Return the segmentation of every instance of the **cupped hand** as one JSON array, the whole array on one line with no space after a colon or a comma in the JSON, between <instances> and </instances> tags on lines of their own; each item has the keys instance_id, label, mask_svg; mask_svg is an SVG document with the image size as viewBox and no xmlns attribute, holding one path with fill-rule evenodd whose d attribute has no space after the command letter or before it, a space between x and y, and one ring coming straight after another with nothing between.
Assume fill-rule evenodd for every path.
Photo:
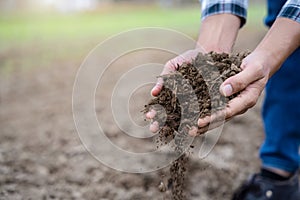
<instances>
[{"instance_id":1,"label":"cupped hand","mask_svg":"<svg viewBox=\"0 0 300 200\"><path fill-rule=\"evenodd\" d=\"M161 74L159 75L165 75L175 71L179 68L178 67L184 63L188 63L192 61L200 52L202 53L206 53L206 51L201 47L200 47L193 50L189 50L182 54L168 61L165 65ZM152 96L158 96L161 91L163 86L163 82L162 78L158 78L156 84L151 91ZM157 121L153 121L150 126L150 131L154 133L158 131L159 129L159 124ZM155 118L156 112L155 110L151 110L147 113L146 114L146 118L153 120Z\"/></svg>"},{"instance_id":2,"label":"cupped hand","mask_svg":"<svg viewBox=\"0 0 300 200\"><path fill-rule=\"evenodd\" d=\"M198 122L199 129L205 131L215 128L223 124L224 120L227 121L235 116L245 113L248 109L254 106L265 87L270 75L270 69L268 65L266 60L269 56L264 52L255 51L248 55L243 61L241 65L242 71L236 75L229 78L224 81L220 87L221 94L227 97L240 92L238 96L229 101L225 109L219 112L207 117L199 119Z\"/></svg>"},{"instance_id":3,"label":"cupped hand","mask_svg":"<svg viewBox=\"0 0 300 200\"><path fill-rule=\"evenodd\" d=\"M179 66L183 64L184 63L188 63L192 61L192 59L196 58L199 52L204 53L205 53L205 51L204 49L200 47L193 50L189 50L182 54L168 61L165 65L161 74L159 75L165 75L177 70ZM156 84L151 91L152 96L157 96L160 92L163 86L163 82L162 78L158 78Z\"/></svg>"},{"instance_id":4,"label":"cupped hand","mask_svg":"<svg viewBox=\"0 0 300 200\"><path fill-rule=\"evenodd\" d=\"M223 124L235 116L245 113L247 110L255 105L265 86L270 76L270 69L266 61L269 56L264 52L255 51L248 55L243 61L241 65L242 70L240 73L225 80L220 87L220 93L227 97L240 92L239 95L230 101L224 110L218 112L204 118L200 118L198 121L198 127L192 127L189 133L192 137L217 127ZM188 61L195 57L200 52L192 50L167 62L161 75L169 73L177 69L178 65ZM161 90L163 85L162 79L158 79L157 83L151 92L153 96L157 96ZM159 129L159 125L157 121L153 121L150 126L150 131L156 133ZM156 110L151 110L145 115L149 119L154 119L156 114Z\"/></svg>"}]
</instances>

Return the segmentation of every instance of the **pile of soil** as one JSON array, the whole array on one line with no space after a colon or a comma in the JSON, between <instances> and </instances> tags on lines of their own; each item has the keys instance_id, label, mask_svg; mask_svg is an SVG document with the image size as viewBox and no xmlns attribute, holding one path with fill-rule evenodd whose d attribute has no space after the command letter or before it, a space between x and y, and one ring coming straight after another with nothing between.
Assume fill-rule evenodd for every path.
<instances>
[{"instance_id":1,"label":"pile of soil","mask_svg":"<svg viewBox=\"0 0 300 200\"><path fill-rule=\"evenodd\" d=\"M184 181L188 157L187 149L190 147L188 143L188 131L193 126L197 127L197 123L198 119L212 114L223 109L229 100L233 99L237 94L227 97L220 94L219 89L221 84L228 78L242 71L240 67L242 61L249 53L228 54L224 53L220 54L211 52L207 54L199 53L196 58L189 63L184 63L180 66L178 66L178 70L170 74L161 76L164 82L164 85L159 95L148 103L145 107L144 113L148 112L152 109L156 110L156 115L153 121L157 121L160 125L158 137L156 142L158 147L162 145L168 144L171 140L175 139L175 151L180 156L171 164L170 171L170 177L168 185L172 191L173 199L184 199Z\"/></svg>"}]
</instances>

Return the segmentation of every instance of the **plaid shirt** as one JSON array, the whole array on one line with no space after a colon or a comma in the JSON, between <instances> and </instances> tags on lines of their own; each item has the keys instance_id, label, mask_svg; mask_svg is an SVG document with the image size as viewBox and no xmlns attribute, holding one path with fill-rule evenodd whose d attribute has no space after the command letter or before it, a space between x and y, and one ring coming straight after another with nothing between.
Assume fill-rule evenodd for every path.
<instances>
[{"instance_id":1,"label":"plaid shirt","mask_svg":"<svg viewBox=\"0 0 300 200\"><path fill-rule=\"evenodd\" d=\"M242 21L241 26L245 25L247 14L248 0L202 0L202 20L209 16L216 14L228 13L233 14L240 17ZM286 4L283 7L278 17L284 17L289 18L296 21L300 23L300 0L287 0Z\"/></svg>"},{"instance_id":2,"label":"plaid shirt","mask_svg":"<svg viewBox=\"0 0 300 200\"><path fill-rule=\"evenodd\" d=\"M281 17L285 17L291 19L300 23L300 0L288 0L281 10L281 11L278 16Z\"/></svg>"}]
</instances>

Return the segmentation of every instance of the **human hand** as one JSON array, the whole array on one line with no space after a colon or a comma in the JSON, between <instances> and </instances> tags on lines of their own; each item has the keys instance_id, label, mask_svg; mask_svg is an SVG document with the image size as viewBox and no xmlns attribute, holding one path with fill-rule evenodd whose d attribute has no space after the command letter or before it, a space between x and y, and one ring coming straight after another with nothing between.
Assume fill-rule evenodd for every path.
<instances>
[{"instance_id":1,"label":"human hand","mask_svg":"<svg viewBox=\"0 0 300 200\"><path fill-rule=\"evenodd\" d=\"M220 93L227 97L239 92L241 93L236 97L229 101L225 109L219 112L198 120L198 125L200 130L204 132L210 129L215 128L223 124L224 120L227 121L237 115L244 114L247 110L255 105L265 86L269 78L270 74L270 70L269 65L266 58L270 57L266 52L262 51L255 51L248 55L243 61L241 65L242 70L240 73L225 80L220 87Z\"/></svg>"},{"instance_id":2,"label":"human hand","mask_svg":"<svg viewBox=\"0 0 300 200\"><path fill-rule=\"evenodd\" d=\"M191 127L189 133L191 136L195 136L200 133L203 133L209 130L217 127L221 125L226 121L230 120L233 117L245 113L249 108L253 107L256 103L267 82L270 75L270 68L269 68L265 58L271 57L263 51L255 51L244 59L241 65L242 71L238 74L229 78L223 82L220 88L220 93L227 97L240 92L240 94L229 102L227 106L221 111L214 113L210 116L205 117L198 120L198 127ZM159 129L159 125L157 121L154 121L150 126L150 131L156 133ZM156 114L156 110L152 110L145 115L149 119L154 119ZM162 85L159 81L152 91L156 89L160 92ZM175 70L178 68L166 68L169 69L173 69L168 71L164 69L162 74L166 74L163 72L170 72Z\"/></svg>"},{"instance_id":3,"label":"human hand","mask_svg":"<svg viewBox=\"0 0 300 200\"><path fill-rule=\"evenodd\" d=\"M210 51L221 53L223 52L227 53L231 52L232 47L237 36L238 31L240 27L241 23L240 17L230 14L225 13L223 14L213 15L206 18L202 21L197 42L197 49L188 51L181 55L169 61L165 66L161 75L167 74L173 71L177 70L178 65L180 65L184 62L188 62L192 60L200 52L207 53ZM160 92L163 86L163 82L161 78L159 78L154 88L152 89L151 94L156 97ZM150 126L150 131L155 132L159 131L159 125L157 121L154 121ZM156 114L155 110L152 110L146 114L146 118L153 120ZM198 132L203 130L202 129L198 130L198 127L191 127L190 131L190 135L194 135ZM206 127L204 126L203 132L205 132Z\"/></svg>"},{"instance_id":4,"label":"human hand","mask_svg":"<svg viewBox=\"0 0 300 200\"><path fill-rule=\"evenodd\" d=\"M205 50L201 47L200 47L193 50L186 51L186 52L170 60L166 63L162 72L160 75L165 75L175 71L179 68L177 67L183 64L183 63L190 62L197 56L199 52L205 53ZM163 82L162 78L158 78L156 85L155 85L151 91L151 94L154 96L158 96L161 91L163 86ZM157 121L153 121L155 122L152 122L149 129L150 129L150 131L154 133L158 131L159 129L159 124ZM156 112L156 111L152 109L147 113L146 114L146 118L153 120L155 118Z\"/></svg>"},{"instance_id":5,"label":"human hand","mask_svg":"<svg viewBox=\"0 0 300 200\"><path fill-rule=\"evenodd\" d=\"M189 50L178 56L170 60L166 63L160 76L165 75L177 70L179 66L186 62L190 62L196 57L199 52L205 53L205 50L201 47L200 47L193 50ZM163 86L163 82L162 78L159 77L156 84L151 91L151 95L153 96L157 96L160 92Z\"/></svg>"},{"instance_id":6,"label":"human hand","mask_svg":"<svg viewBox=\"0 0 300 200\"><path fill-rule=\"evenodd\" d=\"M214 114L212 116L203 118L198 120L198 125L200 130L207 130L209 124L209 128L213 128L223 124L224 120L228 120L237 115L242 114L255 105L269 78L279 69L282 64L295 49L299 48L300 28L299 23L293 20L286 18L277 18L273 25L264 38L252 53L243 60L241 67L243 71L236 75L231 77L224 81L220 88L220 92L225 96L229 96L238 92L242 92L237 97L231 100L226 108L222 112Z\"/></svg>"}]
</instances>

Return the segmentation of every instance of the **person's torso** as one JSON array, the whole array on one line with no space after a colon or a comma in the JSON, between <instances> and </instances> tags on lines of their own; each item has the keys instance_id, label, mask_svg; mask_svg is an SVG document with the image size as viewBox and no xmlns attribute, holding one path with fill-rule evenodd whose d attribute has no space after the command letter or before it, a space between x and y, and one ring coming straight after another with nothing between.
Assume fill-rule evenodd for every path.
<instances>
[{"instance_id":1,"label":"person's torso","mask_svg":"<svg viewBox=\"0 0 300 200\"><path fill-rule=\"evenodd\" d=\"M274 22L276 18L283 6L286 2L288 0L267 0L268 12L268 13L265 19L265 24L270 27Z\"/></svg>"}]
</instances>

